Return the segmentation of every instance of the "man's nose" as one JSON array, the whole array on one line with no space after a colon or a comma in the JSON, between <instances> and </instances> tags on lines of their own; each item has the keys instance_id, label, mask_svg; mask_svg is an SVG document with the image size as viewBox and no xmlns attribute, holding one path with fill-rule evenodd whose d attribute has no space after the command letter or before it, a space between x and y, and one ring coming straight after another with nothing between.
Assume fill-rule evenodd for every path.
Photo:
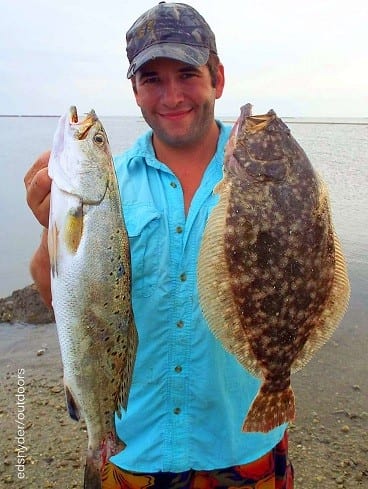
<instances>
[{"instance_id":1,"label":"man's nose","mask_svg":"<svg viewBox=\"0 0 368 489\"><path fill-rule=\"evenodd\" d=\"M163 85L162 96L162 102L170 107L174 107L183 101L184 97L182 88L179 83L175 80L166 80Z\"/></svg>"}]
</instances>

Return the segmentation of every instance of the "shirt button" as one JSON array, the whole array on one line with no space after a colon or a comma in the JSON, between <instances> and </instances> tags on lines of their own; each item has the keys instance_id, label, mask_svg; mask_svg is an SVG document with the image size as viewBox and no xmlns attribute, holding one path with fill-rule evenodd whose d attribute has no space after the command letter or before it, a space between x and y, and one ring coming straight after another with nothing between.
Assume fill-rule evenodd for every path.
<instances>
[{"instance_id":1,"label":"shirt button","mask_svg":"<svg viewBox=\"0 0 368 489\"><path fill-rule=\"evenodd\" d=\"M181 413L181 409L179 407L175 407L177 408L174 408L173 413L177 415Z\"/></svg>"},{"instance_id":2,"label":"shirt button","mask_svg":"<svg viewBox=\"0 0 368 489\"><path fill-rule=\"evenodd\" d=\"M179 234L181 234L183 232L183 228L181 226L177 226L176 228L176 232Z\"/></svg>"},{"instance_id":3,"label":"shirt button","mask_svg":"<svg viewBox=\"0 0 368 489\"><path fill-rule=\"evenodd\" d=\"M181 320L180 319L177 323L177 327L179 328L183 328L184 324L185 323Z\"/></svg>"},{"instance_id":4,"label":"shirt button","mask_svg":"<svg viewBox=\"0 0 368 489\"><path fill-rule=\"evenodd\" d=\"M170 186L172 186L172 188L177 188L177 184L173 181L171 183L170 181Z\"/></svg>"},{"instance_id":5,"label":"shirt button","mask_svg":"<svg viewBox=\"0 0 368 489\"><path fill-rule=\"evenodd\" d=\"M175 367L175 372L177 373L181 373L182 371L182 367L178 365L178 366Z\"/></svg>"},{"instance_id":6,"label":"shirt button","mask_svg":"<svg viewBox=\"0 0 368 489\"><path fill-rule=\"evenodd\" d=\"M180 280L183 282L185 282L187 280L187 276L186 273L182 273L180 276Z\"/></svg>"}]
</instances>

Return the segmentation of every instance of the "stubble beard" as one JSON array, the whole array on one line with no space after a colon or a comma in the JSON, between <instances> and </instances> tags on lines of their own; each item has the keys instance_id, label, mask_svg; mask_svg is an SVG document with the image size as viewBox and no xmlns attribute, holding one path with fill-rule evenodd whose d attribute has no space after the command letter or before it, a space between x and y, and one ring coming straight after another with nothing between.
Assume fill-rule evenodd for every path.
<instances>
[{"instance_id":1,"label":"stubble beard","mask_svg":"<svg viewBox=\"0 0 368 489\"><path fill-rule=\"evenodd\" d=\"M156 117L150 115L142 109L141 110L142 115L148 125L152 128L154 135L166 145L171 147L178 148L190 147L200 143L202 144L206 134L212 125L214 118L214 112L215 100L209 100L202 105L202 109L199 117L195 118L184 134L179 135L171 134L157 121Z\"/></svg>"}]
</instances>

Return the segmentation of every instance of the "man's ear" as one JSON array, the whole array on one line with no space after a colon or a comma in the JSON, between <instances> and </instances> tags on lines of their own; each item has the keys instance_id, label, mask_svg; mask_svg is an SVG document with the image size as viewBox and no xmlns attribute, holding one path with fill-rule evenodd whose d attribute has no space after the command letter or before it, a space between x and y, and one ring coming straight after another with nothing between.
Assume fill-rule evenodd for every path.
<instances>
[{"instance_id":1,"label":"man's ear","mask_svg":"<svg viewBox=\"0 0 368 489\"><path fill-rule=\"evenodd\" d=\"M216 93L216 99L219 99L222 95L224 87L225 82L224 67L221 63L219 63L217 72L217 76L215 89Z\"/></svg>"}]
</instances>

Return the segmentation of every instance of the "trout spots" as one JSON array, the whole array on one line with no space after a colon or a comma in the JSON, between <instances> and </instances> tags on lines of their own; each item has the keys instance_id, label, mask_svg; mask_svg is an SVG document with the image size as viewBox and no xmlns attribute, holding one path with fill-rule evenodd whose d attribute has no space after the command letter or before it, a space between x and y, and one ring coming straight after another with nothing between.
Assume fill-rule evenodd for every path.
<instances>
[{"instance_id":1,"label":"trout spots","mask_svg":"<svg viewBox=\"0 0 368 489\"><path fill-rule=\"evenodd\" d=\"M120 263L117 268L116 271L111 270L109 273L109 276L113 278L114 276L116 285L118 285L120 280L124 275L125 277L125 269L122 263ZM118 296L117 298L119 298Z\"/></svg>"},{"instance_id":2,"label":"trout spots","mask_svg":"<svg viewBox=\"0 0 368 489\"><path fill-rule=\"evenodd\" d=\"M118 284L120 279L126 274L126 272L121 254L116 257L112 254L110 258L110 262L112 266L113 269L109 271L109 276L111 277L115 277L116 284ZM113 246L112 245L107 248L107 249L113 253ZM110 236L110 240L114 240L114 236ZM119 230L117 230L116 233L119 234ZM115 270L115 266L116 264L116 268ZM117 299L120 297L116 297Z\"/></svg>"},{"instance_id":3,"label":"trout spots","mask_svg":"<svg viewBox=\"0 0 368 489\"><path fill-rule=\"evenodd\" d=\"M118 185L115 175L110 150L100 123L92 111L87 118L88 122L78 121L76 110L72 109L71 122L67 116L61 119L54 140L49 169L53 183L50 196L51 206L49 238L53 300L66 383L73 387L73 398L80 403L78 407L85 420L88 433L88 453L86 466L84 487L100 487L100 471L108 459L124 447L115 436L114 413L120 407L117 400L121 399L126 407L130 387L137 343L137 334L132 317L129 242L124 223ZM129 320L131 328L121 331L121 338L116 341L119 324ZM70 398L69 410L78 419L77 410ZM123 295L127 299L122 303Z\"/></svg>"},{"instance_id":4,"label":"trout spots","mask_svg":"<svg viewBox=\"0 0 368 489\"><path fill-rule=\"evenodd\" d=\"M120 278L125 274L125 270L123 264L124 263L120 263L117 270L117 277Z\"/></svg>"},{"instance_id":5,"label":"trout spots","mask_svg":"<svg viewBox=\"0 0 368 489\"><path fill-rule=\"evenodd\" d=\"M78 208L70 210L66 218L64 234L65 245L70 253L75 254L77 251L82 237L83 231L83 209L81 205Z\"/></svg>"}]
</instances>

